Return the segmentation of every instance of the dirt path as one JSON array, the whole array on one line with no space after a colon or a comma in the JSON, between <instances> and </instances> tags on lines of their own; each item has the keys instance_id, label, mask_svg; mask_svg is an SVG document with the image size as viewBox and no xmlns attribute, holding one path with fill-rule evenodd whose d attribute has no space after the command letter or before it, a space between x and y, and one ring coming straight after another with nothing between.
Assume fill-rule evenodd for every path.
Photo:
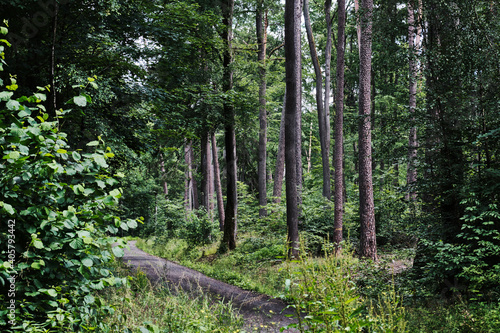
<instances>
[{"instance_id":1,"label":"dirt path","mask_svg":"<svg viewBox=\"0 0 500 333\"><path fill-rule=\"evenodd\" d=\"M141 250L136 247L135 241L131 241L127 243L131 249L125 249L125 253L123 257L123 262L130 266L134 270L141 269L150 279L154 284L159 283L165 283L170 286L179 286L184 290L190 292L198 292L201 290L205 293L209 293L225 301L232 301L233 307L238 309L245 321L245 328L254 330L257 326L257 332L280 332L280 327L285 327L295 320L284 316L287 314L292 314L292 309L286 309L286 304L280 300L273 299L268 296L245 290L214 279L206 276L199 272L155 256L149 254ZM285 332L293 332L296 330L285 330ZM263 327L267 325L267 329Z\"/></svg>"}]
</instances>

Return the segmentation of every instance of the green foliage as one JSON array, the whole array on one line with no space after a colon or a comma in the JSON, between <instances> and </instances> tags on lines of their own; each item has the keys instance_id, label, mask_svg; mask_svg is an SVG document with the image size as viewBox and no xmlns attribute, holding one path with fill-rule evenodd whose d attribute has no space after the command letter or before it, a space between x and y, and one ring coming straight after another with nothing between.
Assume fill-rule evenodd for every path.
<instances>
[{"instance_id":1,"label":"green foliage","mask_svg":"<svg viewBox=\"0 0 500 333\"><path fill-rule=\"evenodd\" d=\"M13 99L13 86L2 88L0 111L0 150L1 162L0 187L2 228L0 234L0 282L4 287L12 282L15 286L14 294L0 294L0 326L27 332L37 332L43 330L80 330L85 329L88 319L105 311L91 294L106 287L123 283L121 279L115 278L108 268L109 262L124 253L120 246L111 248L116 239L108 236L134 227L138 224L133 220L124 221L113 215L112 207L116 205L123 192L116 186L117 180L104 171L112 154L99 140L88 144L88 152L72 151L67 143L67 134L58 130L59 120L49 121L42 102L46 99L43 89L29 97L24 96ZM15 300L15 312L6 309L10 300ZM7 313L14 315L5 321Z\"/></svg>"},{"instance_id":2,"label":"green foliage","mask_svg":"<svg viewBox=\"0 0 500 333\"><path fill-rule=\"evenodd\" d=\"M191 213L180 230L178 230L178 233L181 238L186 240L188 244L192 247L196 245L204 245L209 244L215 240L214 236L218 229L216 228L218 227L210 218L205 210L201 209L195 213Z\"/></svg>"},{"instance_id":3,"label":"green foliage","mask_svg":"<svg viewBox=\"0 0 500 333\"><path fill-rule=\"evenodd\" d=\"M468 332L491 333L500 331L500 307L498 302L468 304L464 302L460 302L456 304L431 303L416 307L407 308L406 318L408 322L408 326L412 333L439 332L470 333Z\"/></svg>"},{"instance_id":4,"label":"green foliage","mask_svg":"<svg viewBox=\"0 0 500 333\"><path fill-rule=\"evenodd\" d=\"M195 297L180 290L171 291L164 287L153 287L143 272L139 270L132 276L128 276L129 284L117 287L108 288L100 293L99 298L102 304L108 304L111 310L108 316L98 325L98 332L174 332L178 333L189 332L235 332L242 326L242 321L230 304L225 304L219 301L215 301L205 296L199 296ZM120 276L126 276L130 274L127 268L120 266L116 268Z\"/></svg>"},{"instance_id":5,"label":"green foliage","mask_svg":"<svg viewBox=\"0 0 500 333\"><path fill-rule=\"evenodd\" d=\"M354 280L358 261L347 252L327 256L324 260L317 260L305 259L299 262L292 262L287 268L291 278L287 281L285 286L292 301L291 306L295 311L299 323L288 326L297 328L302 332L339 332L343 331L394 332L405 332L404 309L401 305L399 297L394 290L388 294L381 294L377 303L368 305L361 299Z\"/></svg>"}]
</instances>

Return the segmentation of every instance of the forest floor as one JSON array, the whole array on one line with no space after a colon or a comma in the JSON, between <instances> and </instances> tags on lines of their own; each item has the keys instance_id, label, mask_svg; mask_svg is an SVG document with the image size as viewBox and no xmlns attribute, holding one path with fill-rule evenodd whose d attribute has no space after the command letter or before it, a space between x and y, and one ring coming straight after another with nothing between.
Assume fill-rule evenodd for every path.
<instances>
[{"instance_id":1,"label":"forest floor","mask_svg":"<svg viewBox=\"0 0 500 333\"><path fill-rule=\"evenodd\" d=\"M149 254L136 247L136 241L128 241L128 246L122 259L133 271L141 270L149 278L153 285L166 284L173 292L179 288L187 292L197 294L202 293L210 295L213 299L225 302L231 302L232 306L245 321L244 329L249 331L268 332L280 332L280 328L295 322L295 319L285 316L293 314L293 309L287 308L287 304L281 300L265 295L250 291L210 278L199 272L158 257ZM295 330L288 329L283 332L295 332Z\"/></svg>"}]
</instances>

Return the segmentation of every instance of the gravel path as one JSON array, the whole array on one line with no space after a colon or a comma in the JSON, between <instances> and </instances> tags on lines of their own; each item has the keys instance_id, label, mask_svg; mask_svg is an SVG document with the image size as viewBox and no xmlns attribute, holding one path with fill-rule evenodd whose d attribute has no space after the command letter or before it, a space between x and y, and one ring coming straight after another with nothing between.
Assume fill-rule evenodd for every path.
<instances>
[{"instance_id":1,"label":"gravel path","mask_svg":"<svg viewBox=\"0 0 500 333\"><path fill-rule=\"evenodd\" d=\"M199 272L158 257L149 254L141 250L136 247L135 241L128 242L129 249L125 249L125 254L121 260L134 270L141 269L149 278L153 284L161 283L165 283L171 286L179 286L184 290L190 292L198 292L202 291L213 295L225 301L231 301L234 308L238 309L245 321L245 328L254 331L256 327L258 332L280 332L280 327L285 327L295 320L284 315L293 313L292 309L286 309L286 304L282 301L268 296L245 290L240 288L214 279L206 276ZM283 332L295 332L295 330L288 329ZM263 327L267 325L267 329Z\"/></svg>"}]
</instances>

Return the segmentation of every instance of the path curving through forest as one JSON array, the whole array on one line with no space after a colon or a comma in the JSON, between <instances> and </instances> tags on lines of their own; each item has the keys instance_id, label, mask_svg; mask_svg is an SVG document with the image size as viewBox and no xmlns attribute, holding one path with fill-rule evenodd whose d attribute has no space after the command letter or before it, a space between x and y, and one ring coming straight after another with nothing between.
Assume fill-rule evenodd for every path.
<instances>
[{"instance_id":1,"label":"path curving through forest","mask_svg":"<svg viewBox=\"0 0 500 333\"><path fill-rule=\"evenodd\" d=\"M137 248L136 241L128 241L129 249L125 248L122 260L126 264L134 271L140 268L148 277L153 284L163 283L167 285L171 288L180 287L185 291L194 293L202 291L218 298L226 302L231 301L234 308L239 310L239 314L244 318L246 329L256 329L260 332L280 332L280 328L285 327L296 320L285 316L293 313L292 309L286 308L287 304L280 300L269 297L269 296L246 290L217 280L209 277L199 272L158 257L149 254ZM295 332L295 330L288 329L283 332Z\"/></svg>"}]
</instances>

